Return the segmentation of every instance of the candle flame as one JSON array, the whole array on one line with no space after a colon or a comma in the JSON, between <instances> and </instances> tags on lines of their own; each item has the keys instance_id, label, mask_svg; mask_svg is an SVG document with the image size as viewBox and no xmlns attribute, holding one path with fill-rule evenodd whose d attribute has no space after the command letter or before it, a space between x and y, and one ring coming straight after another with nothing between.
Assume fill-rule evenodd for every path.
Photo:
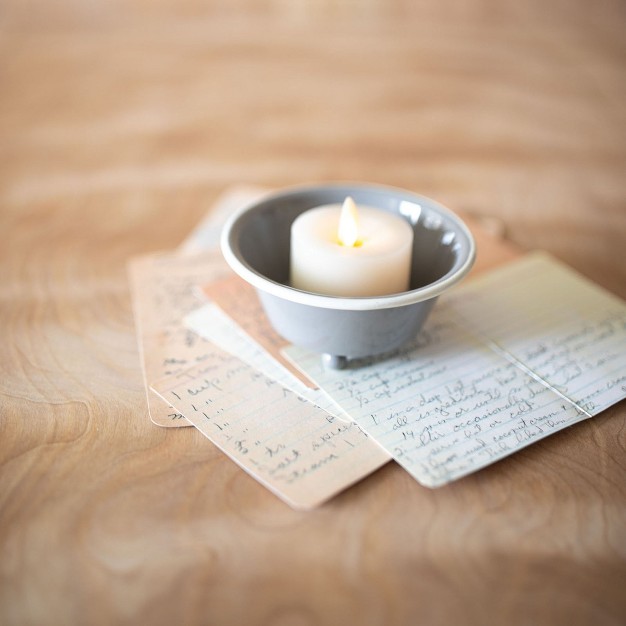
<instances>
[{"instance_id":1,"label":"candle flame","mask_svg":"<svg viewBox=\"0 0 626 626\"><path fill-rule=\"evenodd\" d=\"M338 231L338 240L341 245L349 247L355 247L360 245L359 239L358 218L358 213L356 205L352 198L349 195L345 200L342 207L340 217Z\"/></svg>"}]
</instances>

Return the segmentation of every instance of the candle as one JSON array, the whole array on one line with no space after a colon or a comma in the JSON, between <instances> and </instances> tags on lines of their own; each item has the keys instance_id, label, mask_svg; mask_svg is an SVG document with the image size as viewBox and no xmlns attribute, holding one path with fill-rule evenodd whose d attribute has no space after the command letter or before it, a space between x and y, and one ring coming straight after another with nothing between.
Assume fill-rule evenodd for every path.
<instances>
[{"instance_id":1,"label":"candle","mask_svg":"<svg viewBox=\"0 0 626 626\"><path fill-rule=\"evenodd\" d=\"M364 206L358 208L349 196L342 205L324 205L307 211L298 216L291 226L291 259L290 264L291 286L301 290L328 295L351 297L378 296L398 293L409 289L413 235L413 230L410 224L400 216L376 208Z\"/></svg>"}]
</instances>

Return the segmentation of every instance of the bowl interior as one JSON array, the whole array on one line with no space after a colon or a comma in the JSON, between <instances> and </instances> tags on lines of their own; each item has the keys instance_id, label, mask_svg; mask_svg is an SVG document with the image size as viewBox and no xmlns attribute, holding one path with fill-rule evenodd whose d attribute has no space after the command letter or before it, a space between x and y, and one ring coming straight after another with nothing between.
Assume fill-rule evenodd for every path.
<instances>
[{"instance_id":1,"label":"bowl interior","mask_svg":"<svg viewBox=\"0 0 626 626\"><path fill-rule=\"evenodd\" d=\"M410 289L414 290L434 283L453 272L466 260L472 246L468 238L469 234L458 218L432 201L404 191L354 186L331 185L285 192L262 201L240 215L232 229L231 245L235 254L254 272L286 287L289 283L290 231L292 223L300 213L317 206L334 203L342 203L347 195L352 196L356 203L375 207L401 215L413 225L414 235Z\"/></svg>"}]
</instances>

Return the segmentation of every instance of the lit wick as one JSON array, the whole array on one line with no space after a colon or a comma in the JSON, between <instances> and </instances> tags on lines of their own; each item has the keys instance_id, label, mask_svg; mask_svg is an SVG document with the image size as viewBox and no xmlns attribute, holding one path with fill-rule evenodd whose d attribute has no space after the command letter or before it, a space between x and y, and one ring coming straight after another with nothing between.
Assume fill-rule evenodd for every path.
<instances>
[{"instance_id":1,"label":"lit wick","mask_svg":"<svg viewBox=\"0 0 626 626\"><path fill-rule=\"evenodd\" d=\"M362 244L358 237L359 233L358 222L358 211L354 200L349 196L345 198L341 211L338 229L338 238L340 245L348 247L356 247Z\"/></svg>"}]
</instances>

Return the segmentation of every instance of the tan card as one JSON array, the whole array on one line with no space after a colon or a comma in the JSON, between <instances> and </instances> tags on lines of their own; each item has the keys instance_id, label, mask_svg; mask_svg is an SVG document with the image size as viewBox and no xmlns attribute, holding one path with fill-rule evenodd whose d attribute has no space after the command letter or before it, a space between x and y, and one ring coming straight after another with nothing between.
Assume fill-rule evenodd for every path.
<instances>
[{"instance_id":1,"label":"tan card","mask_svg":"<svg viewBox=\"0 0 626 626\"><path fill-rule=\"evenodd\" d=\"M188 370L155 382L151 387L179 411L208 438L246 471L282 499L295 508L309 509L318 505L369 474L387 462L390 457L354 423L341 421L268 378L235 357L214 346L203 362Z\"/></svg>"},{"instance_id":2,"label":"tan card","mask_svg":"<svg viewBox=\"0 0 626 626\"><path fill-rule=\"evenodd\" d=\"M203 359L211 349L208 342L182 324L184 316L197 307L199 303L195 294L195 286L223 276L229 271L219 251L184 255L173 253L152 254L133 259L129 264L129 272L139 347L145 381L149 414L155 424L166 427L188 425L182 415L149 390L149 384L153 381L184 370Z\"/></svg>"},{"instance_id":3,"label":"tan card","mask_svg":"<svg viewBox=\"0 0 626 626\"><path fill-rule=\"evenodd\" d=\"M229 272L219 253L219 239L222 226L227 217L246 204L258 199L267 192L259 187L237 185L225 191L175 252L149 255L140 260L134 258L129 265L134 312L150 417L155 424L168 427L186 426L190 425L180 414L149 390L148 381L176 371L182 366L189 366L203 351L202 342L183 326L182 319L197 303L194 286ZM191 255L188 262L181 258L186 255Z\"/></svg>"}]
</instances>

